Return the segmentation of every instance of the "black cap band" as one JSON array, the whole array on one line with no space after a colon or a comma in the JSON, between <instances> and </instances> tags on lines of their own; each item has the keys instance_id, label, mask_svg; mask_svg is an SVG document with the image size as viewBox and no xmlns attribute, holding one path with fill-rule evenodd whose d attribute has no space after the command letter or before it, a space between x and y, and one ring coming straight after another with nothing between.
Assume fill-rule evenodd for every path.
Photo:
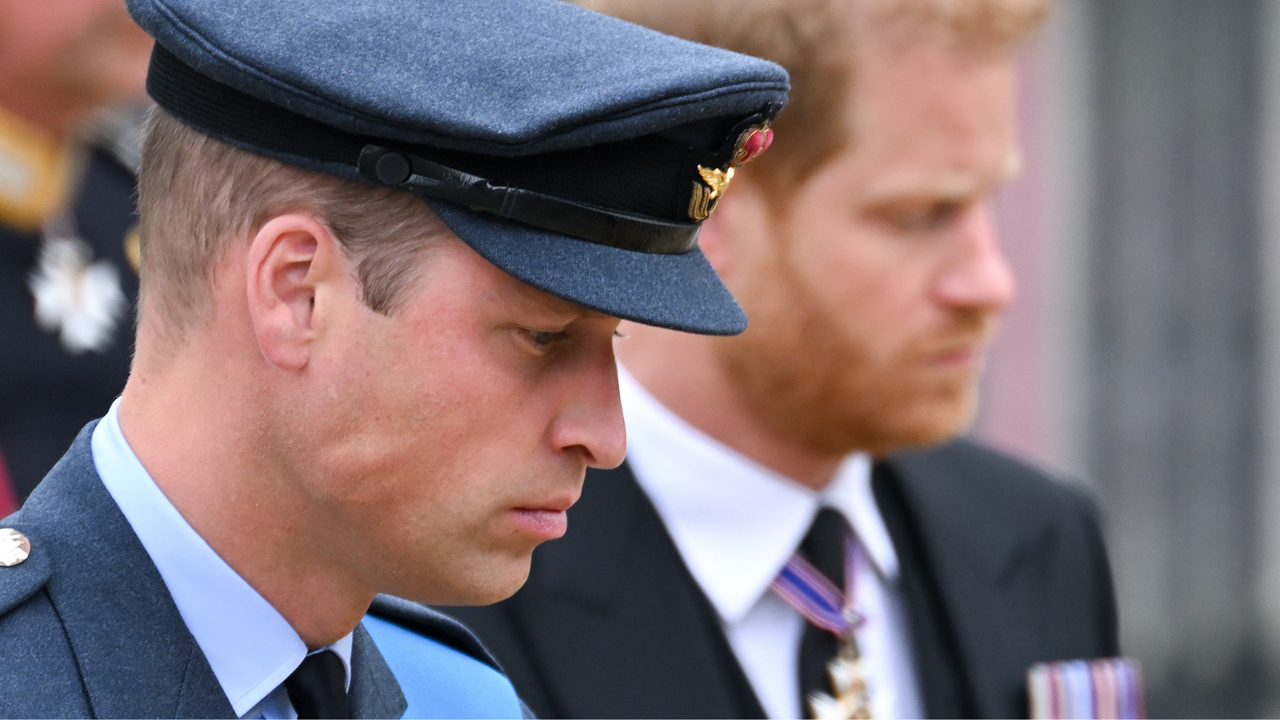
<instances>
[{"instance_id":1,"label":"black cap band","mask_svg":"<svg viewBox=\"0 0 1280 720\"><path fill-rule=\"evenodd\" d=\"M472 175L417 157L374 145L367 145L361 152L358 166L362 175L385 185L405 190L426 198L441 199L573 237L626 250L659 254L682 254L695 248L700 225L692 223L676 224L609 211L510 186L492 184L489 180Z\"/></svg>"},{"instance_id":2,"label":"black cap band","mask_svg":"<svg viewBox=\"0 0 1280 720\"><path fill-rule=\"evenodd\" d=\"M180 120L209 135L242 148L290 163L353 179L360 178L429 198L447 201L596 244L652 254L683 254L695 248L700 223L674 220L687 210L688 194L679 188L693 188L698 163L712 164L715 153L660 136L649 136L604 146L512 158L482 156L349 133L257 99L203 75L157 44L154 49L147 81L148 92L157 103ZM627 167L627 160L642 155L646 162L631 165L635 172L588 172L601 164ZM615 199L621 207L606 207L590 200ZM523 178L549 187L520 187ZM611 184L600 188L602 175L614 179ZM497 171L482 174L476 168Z\"/></svg>"}]
</instances>

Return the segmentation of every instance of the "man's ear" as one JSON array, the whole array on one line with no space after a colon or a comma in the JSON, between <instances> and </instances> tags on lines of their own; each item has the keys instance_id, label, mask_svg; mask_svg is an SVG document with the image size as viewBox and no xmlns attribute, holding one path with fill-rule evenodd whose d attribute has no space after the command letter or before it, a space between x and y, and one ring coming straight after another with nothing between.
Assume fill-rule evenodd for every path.
<instances>
[{"instance_id":1,"label":"man's ear","mask_svg":"<svg viewBox=\"0 0 1280 720\"><path fill-rule=\"evenodd\" d=\"M316 305L321 286L336 279L342 274L337 265L341 263L340 251L331 231L313 217L301 214L277 216L262 226L250 243L246 272L248 309L260 347L266 360L283 370L301 370L309 361L313 343L317 337L321 318Z\"/></svg>"}]
</instances>

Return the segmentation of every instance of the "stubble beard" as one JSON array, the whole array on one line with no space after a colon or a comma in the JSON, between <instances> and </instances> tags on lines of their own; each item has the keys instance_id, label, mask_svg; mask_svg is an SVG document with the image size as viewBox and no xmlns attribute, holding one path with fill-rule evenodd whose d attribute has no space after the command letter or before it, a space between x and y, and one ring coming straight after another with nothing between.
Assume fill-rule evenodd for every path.
<instances>
[{"instance_id":1,"label":"stubble beard","mask_svg":"<svg viewBox=\"0 0 1280 720\"><path fill-rule=\"evenodd\" d=\"M751 321L747 332L716 345L723 372L750 412L774 435L816 454L837 458L854 451L865 451L878 458L905 449L935 444L960 434L976 412L978 371L930 372L924 366L943 343L991 337L996 318L984 312L956 312L944 326L899 350L887 359L878 358L865 338L852 337L844 325L812 295L781 252L767 272L755 272L750 284L737 293Z\"/></svg>"}]
</instances>

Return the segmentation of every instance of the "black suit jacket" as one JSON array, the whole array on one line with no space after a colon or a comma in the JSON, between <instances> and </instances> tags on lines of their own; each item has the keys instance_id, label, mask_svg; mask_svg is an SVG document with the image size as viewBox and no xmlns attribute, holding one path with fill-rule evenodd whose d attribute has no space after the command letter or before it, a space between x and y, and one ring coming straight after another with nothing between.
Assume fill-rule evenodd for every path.
<instances>
[{"instance_id":1,"label":"black suit jacket","mask_svg":"<svg viewBox=\"0 0 1280 720\"><path fill-rule=\"evenodd\" d=\"M932 717L1027 717L1026 670L1034 662L1117 655L1117 622L1110 573L1093 505L1082 493L1055 482L1030 467L964 440L901 456L873 467L873 490L900 560L917 670L926 711ZM571 510L568 535L536 551L528 584L509 600L487 608L448 608L482 637L533 711L543 717L764 717L763 711L728 645L715 612L683 564L658 515L625 464L613 471L590 471L581 501Z\"/></svg>"}]
</instances>

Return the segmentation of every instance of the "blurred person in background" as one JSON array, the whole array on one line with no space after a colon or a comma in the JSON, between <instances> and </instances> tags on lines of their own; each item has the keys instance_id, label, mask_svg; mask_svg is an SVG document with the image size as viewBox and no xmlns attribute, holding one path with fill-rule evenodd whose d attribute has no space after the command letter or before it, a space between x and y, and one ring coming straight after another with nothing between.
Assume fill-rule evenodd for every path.
<instances>
[{"instance_id":1,"label":"blurred person in background","mask_svg":"<svg viewBox=\"0 0 1280 720\"><path fill-rule=\"evenodd\" d=\"M137 291L134 192L137 157L137 126L151 41L130 19L122 0L0 0L0 517L14 510L60 457L85 423L102 415L122 389L128 376L133 328L132 308Z\"/></svg>"},{"instance_id":2,"label":"blurred person in background","mask_svg":"<svg viewBox=\"0 0 1280 720\"><path fill-rule=\"evenodd\" d=\"M591 0L587 6L673 35L780 62L792 76L792 103L777 121L774 149L730 178L735 190L711 209L700 244L748 313L750 328L737 338L707 338L627 324L617 342L629 447L626 464L615 470L592 470L566 537L537 551L528 584L510 600L491 607L453 609L494 651L530 708L544 717L1026 717L1028 667L1040 661L1116 655L1117 621L1109 566L1091 499L1032 468L958 436L974 416L981 365L1001 312L1014 296L1014 279L994 234L990 200L1020 164L1014 124L1015 49L1041 24L1047 8L1042 0Z\"/></svg>"}]
</instances>

